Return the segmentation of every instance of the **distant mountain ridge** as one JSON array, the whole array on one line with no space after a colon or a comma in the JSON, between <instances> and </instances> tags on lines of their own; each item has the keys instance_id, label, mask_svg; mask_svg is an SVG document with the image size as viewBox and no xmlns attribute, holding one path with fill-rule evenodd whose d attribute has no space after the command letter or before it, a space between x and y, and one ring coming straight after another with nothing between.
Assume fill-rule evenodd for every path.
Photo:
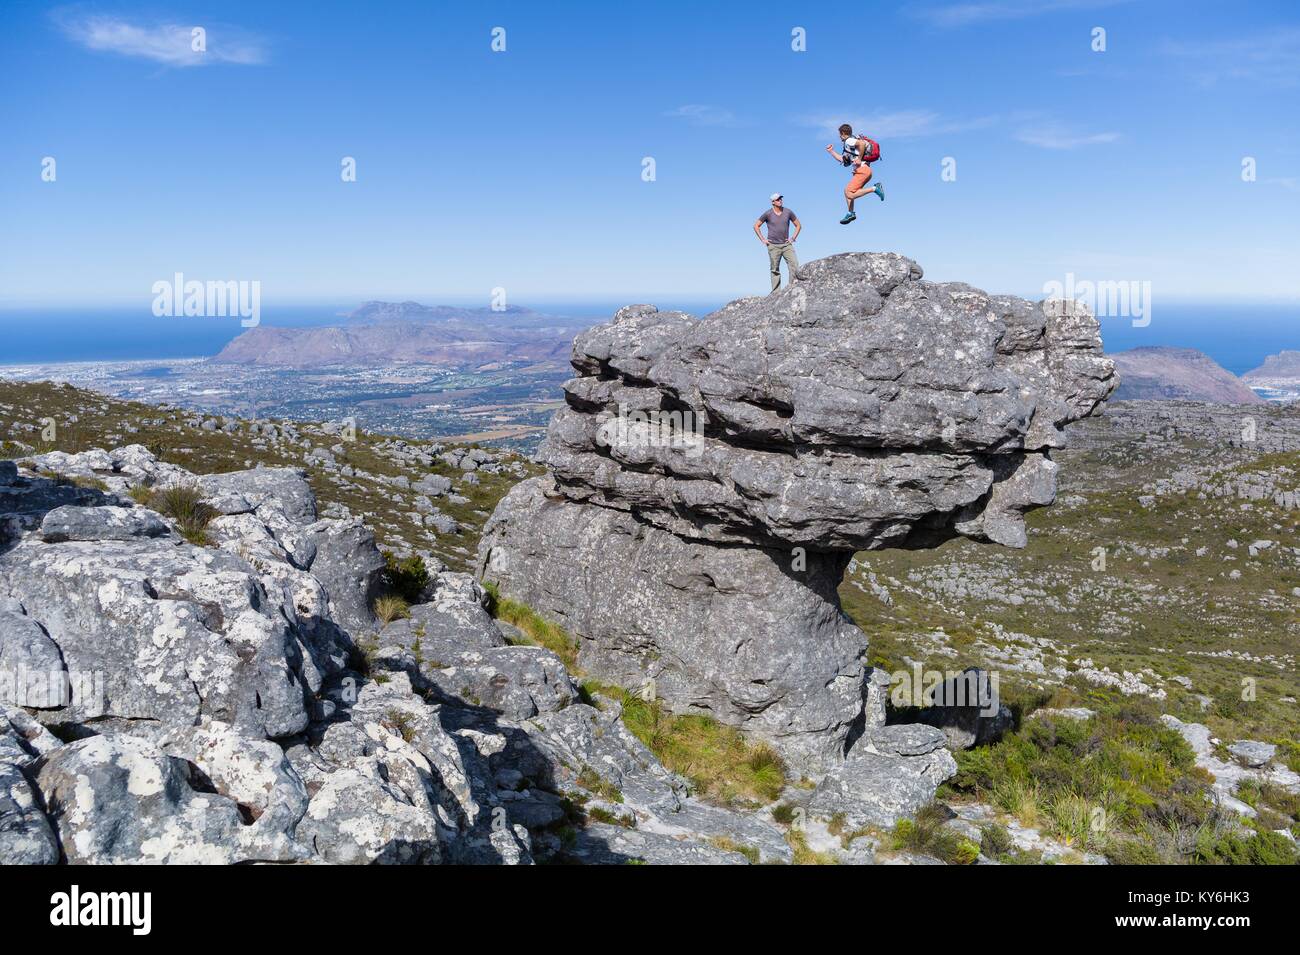
<instances>
[{"instance_id":1,"label":"distant mountain ridge","mask_svg":"<svg viewBox=\"0 0 1300 955\"><path fill-rule=\"evenodd\" d=\"M412 301L397 303L374 300L366 302L346 315L345 320L349 323L437 322L478 320L498 323L516 321L521 318L544 319L551 317L522 306L508 305L499 309L438 305L431 306Z\"/></svg>"},{"instance_id":2,"label":"distant mountain ridge","mask_svg":"<svg viewBox=\"0 0 1300 955\"><path fill-rule=\"evenodd\" d=\"M1249 386L1204 353L1195 349L1164 346L1145 346L1109 354L1120 378L1120 386L1114 396L1114 400L1196 400L1230 404L1255 404L1264 402Z\"/></svg>"},{"instance_id":3,"label":"distant mountain ridge","mask_svg":"<svg viewBox=\"0 0 1300 955\"><path fill-rule=\"evenodd\" d=\"M410 362L442 365L458 369L479 369L496 364L531 363L566 364L573 336L592 323L582 319L548 315L515 305L496 309L368 301L345 316L341 325L302 327L257 326L239 335L212 358L212 362L301 368Z\"/></svg>"},{"instance_id":4,"label":"distant mountain ridge","mask_svg":"<svg viewBox=\"0 0 1300 955\"><path fill-rule=\"evenodd\" d=\"M1243 380L1259 380L1300 379L1300 351L1294 350L1284 350L1276 354L1267 356L1261 365L1243 374Z\"/></svg>"}]
</instances>

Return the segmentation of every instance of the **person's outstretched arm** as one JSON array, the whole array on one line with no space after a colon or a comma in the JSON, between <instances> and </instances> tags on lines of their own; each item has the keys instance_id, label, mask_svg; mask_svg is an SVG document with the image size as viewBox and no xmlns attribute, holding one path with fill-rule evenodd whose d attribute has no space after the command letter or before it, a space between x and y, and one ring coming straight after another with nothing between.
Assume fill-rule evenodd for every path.
<instances>
[{"instance_id":1,"label":"person's outstretched arm","mask_svg":"<svg viewBox=\"0 0 1300 955\"><path fill-rule=\"evenodd\" d=\"M833 145L827 145L826 150L830 155L834 159L841 164L843 164L844 160L842 155L834 149Z\"/></svg>"}]
</instances>

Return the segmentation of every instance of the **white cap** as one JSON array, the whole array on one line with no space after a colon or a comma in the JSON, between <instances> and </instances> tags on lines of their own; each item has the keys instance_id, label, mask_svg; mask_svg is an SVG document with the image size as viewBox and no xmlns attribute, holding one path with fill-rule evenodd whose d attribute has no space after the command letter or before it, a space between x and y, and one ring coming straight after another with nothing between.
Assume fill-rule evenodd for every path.
<instances>
[{"instance_id":1,"label":"white cap","mask_svg":"<svg viewBox=\"0 0 1300 955\"><path fill-rule=\"evenodd\" d=\"M770 201L774 201L783 198L783 195L780 193L773 193L770 197Z\"/></svg>"}]
</instances>

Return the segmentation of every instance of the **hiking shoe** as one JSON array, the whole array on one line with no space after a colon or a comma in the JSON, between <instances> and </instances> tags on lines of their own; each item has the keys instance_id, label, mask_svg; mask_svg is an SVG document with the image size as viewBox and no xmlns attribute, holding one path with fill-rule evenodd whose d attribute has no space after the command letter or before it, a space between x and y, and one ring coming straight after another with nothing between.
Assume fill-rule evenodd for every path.
<instances>
[{"instance_id":1,"label":"hiking shoe","mask_svg":"<svg viewBox=\"0 0 1300 955\"><path fill-rule=\"evenodd\" d=\"M856 219L856 214L853 212L849 212L839 221L842 225L850 223Z\"/></svg>"},{"instance_id":2,"label":"hiking shoe","mask_svg":"<svg viewBox=\"0 0 1300 955\"><path fill-rule=\"evenodd\" d=\"M883 184L877 183L874 188L876 193L881 201L883 202L885 198Z\"/></svg>"}]
</instances>

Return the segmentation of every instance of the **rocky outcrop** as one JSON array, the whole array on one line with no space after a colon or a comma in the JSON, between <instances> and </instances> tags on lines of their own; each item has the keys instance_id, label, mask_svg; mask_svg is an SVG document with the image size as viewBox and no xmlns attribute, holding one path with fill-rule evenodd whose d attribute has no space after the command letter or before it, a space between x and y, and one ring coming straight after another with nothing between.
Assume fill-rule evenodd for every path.
<instances>
[{"instance_id":1,"label":"rocky outcrop","mask_svg":"<svg viewBox=\"0 0 1300 955\"><path fill-rule=\"evenodd\" d=\"M1272 786L1294 795L1300 795L1300 775L1287 766L1273 762L1277 747L1260 741L1238 740L1226 747L1232 760L1221 759L1217 752L1220 742L1205 724L1187 723L1166 713L1159 718L1163 725L1179 733L1189 745L1195 757L1196 766L1213 780L1211 791L1217 804L1227 810L1251 818L1259 815L1256 808L1238 797L1237 793L1243 784Z\"/></svg>"},{"instance_id":2,"label":"rocky outcrop","mask_svg":"<svg viewBox=\"0 0 1300 955\"><path fill-rule=\"evenodd\" d=\"M1018 547L1025 545L1024 512L1054 500L1056 467L1049 452L1064 442L1064 425L1095 412L1115 387L1112 364L1103 357L1096 319L1075 303L1033 303L956 284L925 283L919 265L897 254L845 254L806 264L788 288L763 299L741 299L704 318L633 305L575 339L565 408L555 414L539 456L551 473L515 487L487 523L480 548L480 573L514 598L563 624L581 640L580 663L597 675L628 685L647 684L675 710L707 713L769 740L799 769L818 773L840 764L853 738L875 727L864 714L866 637L842 615L835 591L853 551L886 547L925 547L957 535Z\"/></svg>"},{"instance_id":3,"label":"rocky outcrop","mask_svg":"<svg viewBox=\"0 0 1300 955\"><path fill-rule=\"evenodd\" d=\"M1000 702L996 681L984 670L969 668L944 680L925 694L925 706L919 713L920 722L941 729L951 749L966 749L995 742L1015 724L1011 709Z\"/></svg>"},{"instance_id":4,"label":"rocky outcrop","mask_svg":"<svg viewBox=\"0 0 1300 955\"><path fill-rule=\"evenodd\" d=\"M901 818L911 816L931 801L939 784L954 775L957 768L955 760L945 747L943 732L921 724L882 726L874 729L855 744L845 762L823 778L808 800L808 811L825 816L841 815L853 829L868 826L891 827Z\"/></svg>"},{"instance_id":5,"label":"rocky outcrop","mask_svg":"<svg viewBox=\"0 0 1300 955\"><path fill-rule=\"evenodd\" d=\"M506 497L487 526L487 577L501 582L503 593L521 600L582 638L580 663L606 680L639 689L653 679L655 695L683 709L708 713L782 743L787 756L811 765L834 762L849 724L861 709L865 637L841 612L835 592L848 558L837 554L808 554L806 570L793 571L790 554L773 548L705 545L654 527L621 510L568 503L549 479L523 482Z\"/></svg>"},{"instance_id":6,"label":"rocky outcrop","mask_svg":"<svg viewBox=\"0 0 1300 955\"><path fill-rule=\"evenodd\" d=\"M367 601L383 586L381 558L369 529L356 520L319 519L312 489L297 470L265 468L198 476L134 447L69 454L58 452L0 466L0 829L0 864L261 863L525 864L537 860L589 862L748 862L750 855L713 844L724 835L761 861L790 861L783 830L768 819L698 803L685 780L668 771L622 724L616 701L586 706L560 658L540 647L511 644L487 611L487 594L470 575L437 570L408 617L380 626ZM133 488L195 486L213 515L203 547L187 541L169 517L134 502Z\"/></svg>"}]
</instances>

